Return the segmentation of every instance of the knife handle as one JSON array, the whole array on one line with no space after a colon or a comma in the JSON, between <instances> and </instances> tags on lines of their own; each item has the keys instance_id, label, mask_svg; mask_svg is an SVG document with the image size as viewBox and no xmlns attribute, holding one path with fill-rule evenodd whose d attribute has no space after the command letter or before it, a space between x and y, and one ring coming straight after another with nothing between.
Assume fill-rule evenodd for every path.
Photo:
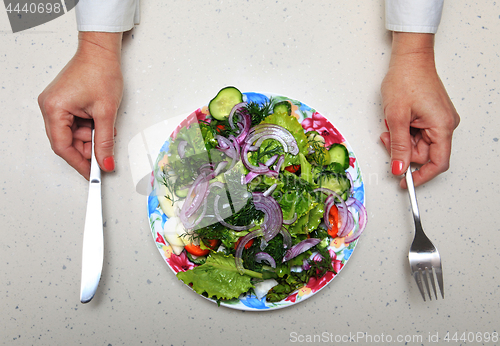
<instances>
[{"instance_id":1,"label":"knife handle","mask_svg":"<svg viewBox=\"0 0 500 346\"><path fill-rule=\"evenodd\" d=\"M95 155L95 143L94 136L95 130L93 127L92 132L92 143L91 147L92 147L91 153L92 157L91 160L90 181L92 183L101 183L101 171L97 162Z\"/></svg>"}]
</instances>

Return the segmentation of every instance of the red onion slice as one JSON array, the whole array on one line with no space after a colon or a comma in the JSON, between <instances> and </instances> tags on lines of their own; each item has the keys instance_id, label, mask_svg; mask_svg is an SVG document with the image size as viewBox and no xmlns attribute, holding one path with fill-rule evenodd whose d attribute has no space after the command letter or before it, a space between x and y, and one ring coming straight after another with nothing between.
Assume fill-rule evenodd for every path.
<instances>
[{"instance_id":1,"label":"red onion slice","mask_svg":"<svg viewBox=\"0 0 500 346\"><path fill-rule=\"evenodd\" d=\"M292 244L292 240L290 232L284 227L282 227L280 231L280 232L283 237L283 245L285 249L288 248L290 248Z\"/></svg>"},{"instance_id":2,"label":"red onion slice","mask_svg":"<svg viewBox=\"0 0 500 346\"><path fill-rule=\"evenodd\" d=\"M204 201L206 192L208 188L208 182L204 173L201 173L195 180L188 191L187 196L181 209L179 217L185 228L190 228L191 222L187 219L194 214L199 208Z\"/></svg>"},{"instance_id":3,"label":"red onion slice","mask_svg":"<svg viewBox=\"0 0 500 346\"><path fill-rule=\"evenodd\" d=\"M357 209L359 218L358 221L358 229L356 232L349 236L344 239L344 242L347 243L353 242L354 240L358 239L364 230L366 226L367 220L367 214L366 209L362 203L358 200L354 198L351 197L352 205L350 205L356 209Z\"/></svg>"},{"instance_id":4,"label":"red onion slice","mask_svg":"<svg viewBox=\"0 0 500 346\"><path fill-rule=\"evenodd\" d=\"M274 168L275 173L276 172L279 172L285 160L285 156L283 155L281 155L277 163Z\"/></svg>"},{"instance_id":5,"label":"red onion slice","mask_svg":"<svg viewBox=\"0 0 500 346\"><path fill-rule=\"evenodd\" d=\"M188 143L186 140L181 140L183 141L180 141L177 148L178 152L180 158L184 158L185 156L185 149Z\"/></svg>"},{"instance_id":6,"label":"red onion slice","mask_svg":"<svg viewBox=\"0 0 500 346\"><path fill-rule=\"evenodd\" d=\"M293 258L315 246L321 241L321 239L315 238L311 238L302 241L295 245L286 252L284 258L283 257L283 262L285 262Z\"/></svg>"},{"instance_id":7,"label":"red onion slice","mask_svg":"<svg viewBox=\"0 0 500 346\"><path fill-rule=\"evenodd\" d=\"M284 151L292 154L297 155L299 150L297 142L291 133L281 126L272 124L260 124L251 128L245 140L241 153L241 158L246 168L253 172L261 174L276 174L279 170L284 161L284 156L280 157L274 172L270 170L269 166L273 164L276 160L274 156L269 159L265 164L261 164L257 167L249 162L248 155L250 151L256 151L260 146L264 140L269 139L277 140L282 146Z\"/></svg>"},{"instance_id":8,"label":"red onion slice","mask_svg":"<svg viewBox=\"0 0 500 346\"><path fill-rule=\"evenodd\" d=\"M233 159L237 158L239 154L239 150L236 148L238 145L234 146L236 145L229 139L220 135L216 135L215 137L216 141L217 139L218 145L217 149L222 152L229 157Z\"/></svg>"},{"instance_id":9,"label":"red onion slice","mask_svg":"<svg viewBox=\"0 0 500 346\"><path fill-rule=\"evenodd\" d=\"M329 197L333 195L333 201L338 200L339 219L340 225L338 232L339 234L343 233L346 225L347 211L347 207L344 200L338 194L331 190L326 188L317 188L312 191L315 192L321 192L329 195ZM331 203L328 198L325 202L325 208L324 221L328 228L330 228L330 225L328 215L330 209L328 209L328 213L326 212L327 208L326 203L327 202ZM328 205L330 208L332 206Z\"/></svg>"},{"instance_id":10,"label":"red onion slice","mask_svg":"<svg viewBox=\"0 0 500 346\"><path fill-rule=\"evenodd\" d=\"M260 192L253 192L253 202L256 209L264 212L264 221L262 225L264 239L268 242L272 239L279 233L283 223L283 214L281 208L279 204L275 199L270 196L264 196L264 194Z\"/></svg>"},{"instance_id":11,"label":"red onion slice","mask_svg":"<svg viewBox=\"0 0 500 346\"><path fill-rule=\"evenodd\" d=\"M214 164L212 163L206 163L201 166L200 165L199 172L200 174L204 173L206 175L211 174L213 172L214 168Z\"/></svg>"},{"instance_id":12,"label":"red onion slice","mask_svg":"<svg viewBox=\"0 0 500 346\"><path fill-rule=\"evenodd\" d=\"M272 256L265 252L260 252L255 255L255 261L259 263L260 263L263 261L265 261L269 263L272 268L276 268L276 264L275 260Z\"/></svg>"},{"instance_id":13,"label":"red onion slice","mask_svg":"<svg viewBox=\"0 0 500 346\"><path fill-rule=\"evenodd\" d=\"M251 128L244 143L252 143L256 142L255 146L260 146L264 140L269 139L274 139L280 142L283 147L285 152L288 152L294 155L297 155L299 151L298 145L295 139L291 133L286 129L278 125L272 124L260 124Z\"/></svg>"},{"instance_id":14,"label":"red onion slice","mask_svg":"<svg viewBox=\"0 0 500 346\"><path fill-rule=\"evenodd\" d=\"M265 166L269 167L278 159L278 155L276 154L275 154L264 163Z\"/></svg>"},{"instance_id":15,"label":"red onion slice","mask_svg":"<svg viewBox=\"0 0 500 346\"><path fill-rule=\"evenodd\" d=\"M276 188L277 187L277 183L274 183L273 185L266 190L266 191L262 194L267 197L268 196L272 194Z\"/></svg>"},{"instance_id":16,"label":"red onion slice","mask_svg":"<svg viewBox=\"0 0 500 346\"><path fill-rule=\"evenodd\" d=\"M248 184L256 177L260 175L259 173L253 172L249 172L244 178L242 175L242 184L246 185L247 184Z\"/></svg>"},{"instance_id":17,"label":"red onion slice","mask_svg":"<svg viewBox=\"0 0 500 346\"><path fill-rule=\"evenodd\" d=\"M240 274L244 275L244 269L243 265L242 256L243 250L245 246L251 240L260 236L262 236L262 230L259 229L251 232L244 236L239 243L236 249L235 256L235 263L236 267Z\"/></svg>"},{"instance_id":18,"label":"red onion slice","mask_svg":"<svg viewBox=\"0 0 500 346\"><path fill-rule=\"evenodd\" d=\"M203 208L200 214L197 219L196 219L192 222L187 221L187 223L185 223L183 222L184 227L187 229L192 229L201 222L201 220L205 217L208 203L206 199L204 199L203 204Z\"/></svg>"},{"instance_id":19,"label":"red onion slice","mask_svg":"<svg viewBox=\"0 0 500 346\"><path fill-rule=\"evenodd\" d=\"M294 217L292 219L288 220L283 220L283 224L288 225L292 225L298 218L298 217L297 213L294 213Z\"/></svg>"},{"instance_id":20,"label":"red onion slice","mask_svg":"<svg viewBox=\"0 0 500 346\"><path fill-rule=\"evenodd\" d=\"M228 121L230 126L233 130L236 128L234 122L234 117L237 113L241 115L240 112L244 108L246 104L245 102L242 102L235 105L230 112L228 117Z\"/></svg>"},{"instance_id":21,"label":"red onion slice","mask_svg":"<svg viewBox=\"0 0 500 346\"><path fill-rule=\"evenodd\" d=\"M240 159L240 146L237 141L237 139L233 136L231 135L229 138L233 144L233 145L235 149L235 154L233 158L232 156L232 160L231 164L227 170L230 171Z\"/></svg>"},{"instance_id":22,"label":"red onion slice","mask_svg":"<svg viewBox=\"0 0 500 346\"><path fill-rule=\"evenodd\" d=\"M354 226L354 219L352 214L351 211L348 210L345 222L345 226L342 231L343 232L338 232L337 236L339 237L343 237L347 236Z\"/></svg>"},{"instance_id":23,"label":"red onion slice","mask_svg":"<svg viewBox=\"0 0 500 346\"><path fill-rule=\"evenodd\" d=\"M242 144L247 136L251 126L251 117L248 111L245 107L246 103L241 103L234 106L229 116L228 120L230 125L233 130L235 129L234 121L233 118L236 113L240 116L240 120L237 124L240 131L237 137L235 138L237 143L240 145Z\"/></svg>"},{"instance_id":24,"label":"red onion slice","mask_svg":"<svg viewBox=\"0 0 500 346\"><path fill-rule=\"evenodd\" d=\"M252 172L260 174L264 174L268 172L270 170L269 167L265 166L266 165L261 165L258 167L251 164L248 157L248 153L251 151L255 151L257 148L255 150L251 150L249 149L253 149L250 143L245 143L242 148L241 151L241 159L246 168L250 170Z\"/></svg>"},{"instance_id":25,"label":"red onion slice","mask_svg":"<svg viewBox=\"0 0 500 346\"><path fill-rule=\"evenodd\" d=\"M332 229L333 225L330 222L329 213L330 215L331 208L335 206L335 199L333 195L329 195L325 201L324 206L324 214L323 216L324 222L329 230Z\"/></svg>"}]
</instances>

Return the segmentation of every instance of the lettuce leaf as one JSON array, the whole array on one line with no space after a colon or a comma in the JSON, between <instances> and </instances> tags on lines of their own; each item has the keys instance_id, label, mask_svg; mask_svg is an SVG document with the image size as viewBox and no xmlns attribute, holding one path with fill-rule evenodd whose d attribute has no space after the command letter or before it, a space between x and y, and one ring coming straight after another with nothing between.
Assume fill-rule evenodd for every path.
<instances>
[{"instance_id":1,"label":"lettuce leaf","mask_svg":"<svg viewBox=\"0 0 500 346\"><path fill-rule=\"evenodd\" d=\"M220 252L212 252L208 257L204 264L187 271L177 273L177 277L188 285L192 285L193 290L200 294L206 293L209 297L219 299L231 299L239 297L243 293L254 287L251 281L251 277L258 277L259 273L246 270L243 276L238 271L235 264L235 258L232 256L227 256Z\"/></svg>"},{"instance_id":2,"label":"lettuce leaf","mask_svg":"<svg viewBox=\"0 0 500 346\"><path fill-rule=\"evenodd\" d=\"M306 192L301 191L297 190L288 190L283 193L283 195L277 200L282 210L283 214L283 219L288 220L292 219L296 212L298 218L308 212L313 205L313 200L311 196Z\"/></svg>"},{"instance_id":3,"label":"lettuce leaf","mask_svg":"<svg viewBox=\"0 0 500 346\"><path fill-rule=\"evenodd\" d=\"M317 229L322 220L324 213L324 208L322 204L315 203L310 205L311 207L308 213L300 217L289 229L290 235L294 236L298 234L307 234Z\"/></svg>"}]
</instances>

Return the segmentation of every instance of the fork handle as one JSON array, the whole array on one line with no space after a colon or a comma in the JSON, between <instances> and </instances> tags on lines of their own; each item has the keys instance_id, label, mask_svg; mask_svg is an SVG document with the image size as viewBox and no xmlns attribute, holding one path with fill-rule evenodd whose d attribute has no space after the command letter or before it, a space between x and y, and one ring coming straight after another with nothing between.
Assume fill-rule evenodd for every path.
<instances>
[{"instance_id":1,"label":"fork handle","mask_svg":"<svg viewBox=\"0 0 500 346\"><path fill-rule=\"evenodd\" d=\"M420 217L417 200L416 197L415 189L412 177L412 173L411 166L410 164L405 175L410 201L411 206L414 219L417 230L422 230L421 222L420 221Z\"/></svg>"}]
</instances>

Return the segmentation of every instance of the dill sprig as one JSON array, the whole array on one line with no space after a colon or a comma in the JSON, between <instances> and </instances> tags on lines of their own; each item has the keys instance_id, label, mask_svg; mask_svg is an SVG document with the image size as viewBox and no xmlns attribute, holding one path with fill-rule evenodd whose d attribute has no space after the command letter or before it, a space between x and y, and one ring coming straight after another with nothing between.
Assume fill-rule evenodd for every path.
<instances>
[{"instance_id":1,"label":"dill sprig","mask_svg":"<svg viewBox=\"0 0 500 346\"><path fill-rule=\"evenodd\" d=\"M171 167L167 164L163 167L162 174L162 180L163 186L164 184L167 189L168 193L164 196L166 199L170 200L172 204L175 203L175 179L171 179L174 177L171 173Z\"/></svg>"},{"instance_id":2,"label":"dill sprig","mask_svg":"<svg viewBox=\"0 0 500 346\"><path fill-rule=\"evenodd\" d=\"M280 155L284 154L284 152L282 146L278 145L277 145L272 141L267 141L267 145L261 145L255 153L255 161L257 162L261 162L265 160L270 158L275 155Z\"/></svg>"},{"instance_id":3,"label":"dill sprig","mask_svg":"<svg viewBox=\"0 0 500 346\"><path fill-rule=\"evenodd\" d=\"M209 115L207 122L206 120L199 120L200 126L202 123L205 128L210 131L214 138L217 134L227 138L232 135L236 137L240 131L239 127L235 126L239 119L239 115L237 111L233 119L233 127L229 122L229 118L219 120ZM260 123L268 116L272 113L272 98L262 104L251 101L247 103L245 106L246 111L250 114L251 122L251 127L252 127Z\"/></svg>"},{"instance_id":4,"label":"dill sprig","mask_svg":"<svg viewBox=\"0 0 500 346\"><path fill-rule=\"evenodd\" d=\"M251 102L247 103L246 108L248 111L251 117L251 126L254 126L261 123L264 119L272 113L273 101L271 97L268 102L267 100L264 104L253 102Z\"/></svg>"}]
</instances>

